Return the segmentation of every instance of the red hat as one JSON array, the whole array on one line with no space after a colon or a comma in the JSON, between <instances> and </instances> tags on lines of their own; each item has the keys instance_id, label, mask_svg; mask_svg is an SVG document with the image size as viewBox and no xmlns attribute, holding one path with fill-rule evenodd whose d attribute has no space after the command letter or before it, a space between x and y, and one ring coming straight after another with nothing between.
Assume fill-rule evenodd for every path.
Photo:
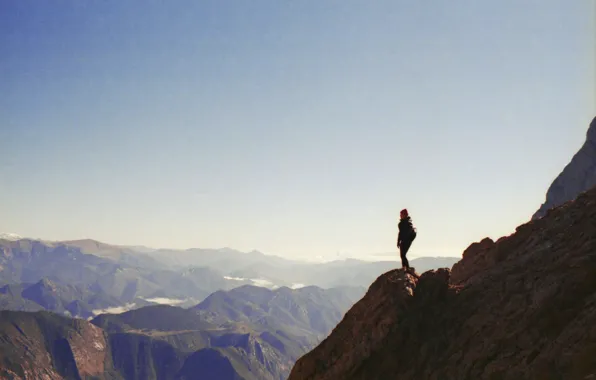
<instances>
[{"instance_id":1,"label":"red hat","mask_svg":"<svg viewBox=\"0 0 596 380\"><path fill-rule=\"evenodd\" d=\"M408 216L408 212L407 209L403 209L402 211L401 209L400 215L401 217L405 217Z\"/></svg>"}]
</instances>

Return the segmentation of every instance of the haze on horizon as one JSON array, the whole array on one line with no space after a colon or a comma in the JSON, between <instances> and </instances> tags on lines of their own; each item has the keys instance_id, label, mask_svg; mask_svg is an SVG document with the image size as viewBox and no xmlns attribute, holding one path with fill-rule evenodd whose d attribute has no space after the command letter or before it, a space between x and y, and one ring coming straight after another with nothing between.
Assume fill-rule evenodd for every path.
<instances>
[{"instance_id":1,"label":"haze on horizon","mask_svg":"<svg viewBox=\"0 0 596 380\"><path fill-rule=\"evenodd\" d=\"M373 259L372 253L395 251L398 210L408 207L419 232L409 256L458 256L471 242L510 234L542 204L548 186L582 144L589 122L595 116L594 1L437 1L432 5L409 1L275 2L218 1L140 2L41 2L8 0L0 3L0 231L51 240L90 238L114 244L177 248L233 248L246 251L253 249L290 258L348 256Z\"/></svg>"}]
</instances>

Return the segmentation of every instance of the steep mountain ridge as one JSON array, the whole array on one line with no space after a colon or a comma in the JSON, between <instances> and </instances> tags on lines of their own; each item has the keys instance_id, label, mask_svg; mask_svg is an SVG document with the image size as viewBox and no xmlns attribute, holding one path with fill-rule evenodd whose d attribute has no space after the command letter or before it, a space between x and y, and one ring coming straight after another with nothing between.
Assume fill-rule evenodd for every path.
<instances>
[{"instance_id":1,"label":"steep mountain ridge","mask_svg":"<svg viewBox=\"0 0 596 380\"><path fill-rule=\"evenodd\" d=\"M596 116L592 121L586 134L586 139L583 145L552 183L546 194L546 199L537 212L532 217L532 219L537 219L544 216L549 209L553 208L573 199L581 193L590 189L596 186Z\"/></svg>"},{"instance_id":2,"label":"steep mountain ridge","mask_svg":"<svg viewBox=\"0 0 596 380\"><path fill-rule=\"evenodd\" d=\"M312 351L298 360L291 372L289 380L324 379L546 379L588 379L596 377L596 243L596 187L571 201L550 211L546 216L518 227L515 233L494 242L488 239L472 244L453 268L427 272L417 278L397 269L379 277L361 300L354 305L328 337Z\"/></svg>"}]
</instances>

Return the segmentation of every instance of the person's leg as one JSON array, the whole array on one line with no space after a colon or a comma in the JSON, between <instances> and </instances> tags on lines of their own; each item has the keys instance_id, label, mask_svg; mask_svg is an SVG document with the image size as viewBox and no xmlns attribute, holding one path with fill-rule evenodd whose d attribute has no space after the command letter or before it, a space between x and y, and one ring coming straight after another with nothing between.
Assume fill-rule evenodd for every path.
<instances>
[{"instance_id":1,"label":"person's leg","mask_svg":"<svg viewBox=\"0 0 596 380\"><path fill-rule=\"evenodd\" d=\"M400 249L400 256L402 265L402 269L405 269L406 267L407 260L404 253L404 248L402 244L399 249Z\"/></svg>"},{"instance_id":2,"label":"person's leg","mask_svg":"<svg viewBox=\"0 0 596 380\"><path fill-rule=\"evenodd\" d=\"M412 242L402 241L400 249L400 254L402 263L402 267L409 269L409 263L406 257L406 255L410 247L411 243Z\"/></svg>"}]
</instances>

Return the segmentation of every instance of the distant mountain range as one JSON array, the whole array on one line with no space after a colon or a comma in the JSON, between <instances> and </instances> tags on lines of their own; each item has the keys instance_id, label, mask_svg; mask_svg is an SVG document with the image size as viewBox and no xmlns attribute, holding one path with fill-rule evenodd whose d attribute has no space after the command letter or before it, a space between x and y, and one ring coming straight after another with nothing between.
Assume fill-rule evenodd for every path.
<instances>
[{"instance_id":1,"label":"distant mountain range","mask_svg":"<svg viewBox=\"0 0 596 380\"><path fill-rule=\"evenodd\" d=\"M209 267L223 274L229 279L249 281L271 287L276 286L283 286L316 285L324 288L342 286L367 286L382 273L402 265L397 261L382 261L373 262L351 259L320 263L289 260L280 257L267 255L257 251L246 253L227 248L222 249L202 249L172 250L162 249L146 253L150 257L174 268L181 268L189 266ZM411 260L411 265L422 271L444 267L450 267L459 259L455 257L423 257Z\"/></svg>"},{"instance_id":2,"label":"distant mountain range","mask_svg":"<svg viewBox=\"0 0 596 380\"><path fill-rule=\"evenodd\" d=\"M157 303L189 307L198 303L214 292L249 285L256 285L272 289L281 287L296 288L313 285L323 288L350 287L367 287L378 275L399 265L397 261L369 262L350 259L325 263L311 263L288 260L254 251L245 253L230 249L159 250L138 252L134 248L111 245L88 239L75 241L51 242L27 239L13 240L0 239L0 285L11 285L11 293L0 294L0 303L4 309L17 310L36 310L37 306L25 301L32 301L48 310L89 319L98 312L109 310L121 311ZM456 262L455 258L440 257L415 259L410 262L420 271L442 267L449 267ZM22 291L44 280L44 291L37 297L26 296Z\"/></svg>"},{"instance_id":3,"label":"distant mountain range","mask_svg":"<svg viewBox=\"0 0 596 380\"><path fill-rule=\"evenodd\" d=\"M153 303L173 303L190 306L196 304L215 291L228 289L250 283L249 281L226 280L223 275L209 268L188 268L176 270L164 269L162 265L149 258L130 252L126 249L116 250L107 250L101 245L103 257L85 253L84 248L74 245L27 240L8 241L0 239L0 285L11 285L12 293L0 294L0 303L15 310L30 310L30 303L23 303L24 299L33 300L22 292L33 284L44 281L44 289L34 301L50 310L59 312L79 310L76 316L87 317L96 309L102 309L110 307L138 307ZM49 298L83 302L75 308L62 307L66 301L54 302ZM22 289L19 295L17 289Z\"/></svg>"}]
</instances>

